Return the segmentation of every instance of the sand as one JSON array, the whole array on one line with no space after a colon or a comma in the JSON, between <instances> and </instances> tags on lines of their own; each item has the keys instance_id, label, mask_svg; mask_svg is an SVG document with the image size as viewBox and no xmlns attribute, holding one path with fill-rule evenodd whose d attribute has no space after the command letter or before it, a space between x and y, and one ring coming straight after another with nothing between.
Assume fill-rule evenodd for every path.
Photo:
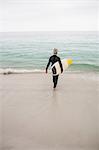
<instances>
[{"instance_id":1,"label":"sand","mask_svg":"<svg viewBox=\"0 0 99 150\"><path fill-rule=\"evenodd\" d=\"M51 74L45 74L43 73L39 74L35 73L33 74L18 74L4 75L0 75L0 150L99 150L99 101L98 88L99 90L98 81L99 81L98 74L92 73L70 73L64 74L60 76L57 89L53 91L52 79Z\"/></svg>"}]
</instances>

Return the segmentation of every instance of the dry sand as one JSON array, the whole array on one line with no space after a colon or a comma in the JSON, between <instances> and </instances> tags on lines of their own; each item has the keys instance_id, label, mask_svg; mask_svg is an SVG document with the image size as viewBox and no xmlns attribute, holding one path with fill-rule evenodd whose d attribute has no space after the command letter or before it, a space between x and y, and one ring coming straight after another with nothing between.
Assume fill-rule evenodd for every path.
<instances>
[{"instance_id":1,"label":"dry sand","mask_svg":"<svg viewBox=\"0 0 99 150\"><path fill-rule=\"evenodd\" d=\"M52 79L50 74L26 74L0 75L0 144L0 150L99 150L99 110L98 83L99 79L98 78L98 74L91 73L87 74L83 73L84 74L65 74L60 76L58 86L55 92L52 87Z\"/></svg>"}]
</instances>

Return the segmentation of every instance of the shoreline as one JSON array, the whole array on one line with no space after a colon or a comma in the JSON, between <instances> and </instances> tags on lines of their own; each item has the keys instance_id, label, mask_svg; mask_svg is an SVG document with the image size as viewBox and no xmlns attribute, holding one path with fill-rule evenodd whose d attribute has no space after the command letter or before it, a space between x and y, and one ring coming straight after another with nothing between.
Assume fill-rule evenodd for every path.
<instances>
[{"instance_id":1,"label":"shoreline","mask_svg":"<svg viewBox=\"0 0 99 150\"><path fill-rule=\"evenodd\" d=\"M2 75L19 75L17 74L22 75L36 74L46 74L45 71L46 70L40 70L42 71L38 71L28 72L30 71L24 72L16 72L18 71L14 72L8 71L9 72L4 72L0 73L0 77ZM97 71L64 71L66 72L62 73L62 75L71 74L99 74L99 72ZM49 70L47 74L51 74L51 70ZM60 73L60 75L61 75L61 74Z\"/></svg>"}]
</instances>

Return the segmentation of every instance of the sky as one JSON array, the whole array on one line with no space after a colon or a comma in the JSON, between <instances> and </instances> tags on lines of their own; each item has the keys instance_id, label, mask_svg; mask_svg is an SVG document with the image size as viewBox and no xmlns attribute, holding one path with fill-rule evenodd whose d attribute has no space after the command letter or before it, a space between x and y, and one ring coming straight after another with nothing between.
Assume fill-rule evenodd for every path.
<instances>
[{"instance_id":1,"label":"sky","mask_svg":"<svg viewBox=\"0 0 99 150\"><path fill-rule=\"evenodd\" d=\"M28 31L95 31L99 30L99 4L99 0L0 0L0 32L18 32L23 31L21 32Z\"/></svg>"}]
</instances>

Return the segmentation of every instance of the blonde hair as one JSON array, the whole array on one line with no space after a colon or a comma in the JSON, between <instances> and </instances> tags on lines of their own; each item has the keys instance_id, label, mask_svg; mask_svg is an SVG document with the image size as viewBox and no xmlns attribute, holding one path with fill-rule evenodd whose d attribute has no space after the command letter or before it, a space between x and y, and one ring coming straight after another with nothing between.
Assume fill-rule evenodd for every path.
<instances>
[{"instance_id":1,"label":"blonde hair","mask_svg":"<svg viewBox=\"0 0 99 150\"><path fill-rule=\"evenodd\" d=\"M57 55L58 51L58 49L56 48L53 49L53 54Z\"/></svg>"}]
</instances>

